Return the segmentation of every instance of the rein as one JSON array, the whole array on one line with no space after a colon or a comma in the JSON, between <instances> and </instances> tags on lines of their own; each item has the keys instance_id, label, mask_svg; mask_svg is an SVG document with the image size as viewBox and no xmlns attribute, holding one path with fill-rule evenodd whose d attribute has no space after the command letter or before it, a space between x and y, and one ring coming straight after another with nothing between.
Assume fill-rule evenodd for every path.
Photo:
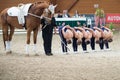
<instances>
[{"instance_id":1,"label":"rein","mask_svg":"<svg viewBox=\"0 0 120 80\"><path fill-rule=\"evenodd\" d=\"M27 13L30 15L41 19L42 17L31 13Z\"/></svg>"},{"instance_id":2,"label":"rein","mask_svg":"<svg viewBox=\"0 0 120 80\"><path fill-rule=\"evenodd\" d=\"M50 18L44 16L40 16L30 13L28 13L28 14L37 18L38 18L42 19L43 17L50 20Z\"/></svg>"},{"instance_id":3,"label":"rein","mask_svg":"<svg viewBox=\"0 0 120 80\"><path fill-rule=\"evenodd\" d=\"M31 13L28 13L28 14L37 18L42 19L43 17L41 16L36 15ZM41 30L41 31L46 28L47 24L45 25L44 26ZM45 18L50 19L50 18L44 16L44 17Z\"/></svg>"}]
</instances>

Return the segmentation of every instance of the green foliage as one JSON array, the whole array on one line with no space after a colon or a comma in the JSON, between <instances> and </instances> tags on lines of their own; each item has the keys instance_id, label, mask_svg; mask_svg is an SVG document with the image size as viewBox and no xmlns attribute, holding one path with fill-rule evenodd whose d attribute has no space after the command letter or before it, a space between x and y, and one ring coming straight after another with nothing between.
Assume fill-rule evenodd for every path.
<instances>
[{"instance_id":1,"label":"green foliage","mask_svg":"<svg viewBox=\"0 0 120 80\"><path fill-rule=\"evenodd\" d=\"M115 29L115 27L113 23L110 23L109 25L109 29L114 33L112 34L117 34L119 31Z\"/></svg>"},{"instance_id":2,"label":"green foliage","mask_svg":"<svg viewBox=\"0 0 120 80\"><path fill-rule=\"evenodd\" d=\"M109 29L113 30L114 26L113 23L110 23L109 25Z\"/></svg>"}]
</instances>

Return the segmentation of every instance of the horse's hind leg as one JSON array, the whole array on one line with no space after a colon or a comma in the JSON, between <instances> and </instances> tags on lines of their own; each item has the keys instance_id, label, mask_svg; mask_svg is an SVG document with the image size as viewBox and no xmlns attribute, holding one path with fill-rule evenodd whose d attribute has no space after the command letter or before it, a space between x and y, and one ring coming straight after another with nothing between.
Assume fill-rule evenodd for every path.
<instances>
[{"instance_id":1,"label":"horse's hind leg","mask_svg":"<svg viewBox=\"0 0 120 80\"><path fill-rule=\"evenodd\" d=\"M3 33L3 39L6 52L6 53L10 53L11 52L9 44L8 31L8 26L6 25L2 25Z\"/></svg>"},{"instance_id":2,"label":"horse's hind leg","mask_svg":"<svg viewBox=\"0 0 120 80\"><path fill-rule=\"evenodd\" d=\"M8 42L10 51L11 51L11 45L12 37L14 33L14 27L10 26L10 34L8 36L8 40L9 38Z\"/></svg>"}]
</instances>

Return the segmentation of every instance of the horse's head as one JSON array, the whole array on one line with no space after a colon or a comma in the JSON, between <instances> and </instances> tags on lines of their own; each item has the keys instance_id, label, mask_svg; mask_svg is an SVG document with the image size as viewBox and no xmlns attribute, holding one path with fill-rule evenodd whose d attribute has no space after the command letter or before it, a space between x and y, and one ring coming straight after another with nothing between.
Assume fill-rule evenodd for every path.
<instances>
[{"instance_id":1,"label":"horse's head","mask_svg":"<svg viewBox=\"0 0 120 80\"><path fill-rule=\"evenodd\" d=\"M53 15L55 13L55 9L57 6L56 4L55 7L52 3L51 5L49 5L48 9L50 10Z\"/></svg>"},{"instance_id":2,"label":"horse's head","mask_svg":"<svg viewBox=\"0 0 120 80\"><path fill-rule=\"evenodd\" d=\"M43 15L43 16L48 17L54 16L52 15L55 13L55 9L57 6L56 4L55 7L52 3L50 6L49 4L49 7L44 10Z\"/></svg>"}]
</instances>

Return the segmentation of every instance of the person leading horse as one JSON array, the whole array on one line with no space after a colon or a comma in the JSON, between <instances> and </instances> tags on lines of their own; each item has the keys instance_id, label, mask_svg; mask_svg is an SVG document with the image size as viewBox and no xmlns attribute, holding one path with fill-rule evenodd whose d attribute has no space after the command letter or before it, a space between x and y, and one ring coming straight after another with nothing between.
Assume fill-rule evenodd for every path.
<instances>
[{"instance_id":1,"label":"person leading horse","mask_svg":"<svg viewBox=\"0 0 120 80\"><path fill-rule=\"evenodd\" d=\"M30 5L27 16L25 16L25 22L24 26L26 27L27 31L27 36L26 47L26 51L27 55L29 55L29 51L30 41L31 32L33 31L34 44L34 48L33 48L36 53L36 47L37 39L38 29L40 25L40 18L43 13L44 9L48 8L49 7L49 3L48 3L44 1L42 2L36 2ZM6 53L10 53L12 52L11 49L11 44L10 44L12 40L12 37L14 33L15 28L23 29L23 24L19 24L17 16L9 16L7 12L9 8L6 8L8 9L4 9L1 13L1 17L0 15L1 21L1 22L3 33L3 39L6 52ZM8 31L10 28L10 34Z\"/></svg>"}]
</instances>

